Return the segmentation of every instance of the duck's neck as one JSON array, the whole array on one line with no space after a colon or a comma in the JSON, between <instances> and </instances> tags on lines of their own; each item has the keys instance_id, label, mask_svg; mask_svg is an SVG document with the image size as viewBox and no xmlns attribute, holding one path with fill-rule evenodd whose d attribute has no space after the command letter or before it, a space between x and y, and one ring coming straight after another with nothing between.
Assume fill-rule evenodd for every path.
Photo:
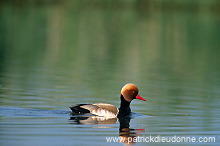
<instances>
[{"instance_id":1,"label":"duck's neck","mask_svg":"<svg viewBox=\"0 0 220 146\"><path fill-rule=\"evenodd\" d=\"M130 107L130 102L126 101L123 96L122 94L120 98L121 100L120 110L122 108Z\"/></svg>"},{"instance_id":2,"label":"duck's neck","mask_svg":"<svg viewBox=\"0 0 220 146\"><path fill-rule=\"evenodd\" d=\"M121 98L121 104L119 109L119 113L118 117L122 116L126 116L130 114L131 112L130 106L130 102L126 101L123 96L122 94L120 98Z\"/></svg>"}]
</instances>

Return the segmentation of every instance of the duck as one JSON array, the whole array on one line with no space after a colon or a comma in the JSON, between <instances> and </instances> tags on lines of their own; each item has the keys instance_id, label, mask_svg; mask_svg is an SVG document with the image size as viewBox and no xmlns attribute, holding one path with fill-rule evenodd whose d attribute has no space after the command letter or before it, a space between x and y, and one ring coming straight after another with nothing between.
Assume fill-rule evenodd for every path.
<instances>
[{"instance_id":1,"label":"duck","mask_svg":"<svg viewBox=\"0 0 220 146\"><path fill-rule=\"evenodd\" d=\"M115 106L111 104L105 103L84 104L78 104L69 108L72 110L72 114L75 115L91 114L97 116L108 118L117 118L129 116L131 113L131 111L130 104L132 100L137 99L144 101L147 101L138 94L139 93L139 89L138 88L135 84L131 83L128 83L123 86L121 90L120 101L121 99L120 107L118 108Z\"/></svg>"}]
</instances>

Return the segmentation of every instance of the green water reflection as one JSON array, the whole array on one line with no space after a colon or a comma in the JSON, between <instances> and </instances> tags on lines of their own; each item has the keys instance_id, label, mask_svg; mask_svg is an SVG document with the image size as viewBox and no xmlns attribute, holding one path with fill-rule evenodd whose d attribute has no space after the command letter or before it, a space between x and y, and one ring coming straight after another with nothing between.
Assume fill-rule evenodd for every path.
<instances>
[{"instance_id":1,"label":"green water reflection","mask_svg":"<svg viewBox=\"0 0 220 146\"><path fill-rule=\"evenodd\" d=\"M216 1L205 1L196 3L203 8L195 8L188 11L185 7L189 6L194 7L194 3L185 2L179 11L171 6L171 9L166 10L168 3L151 2L139 4L141 2L126 2L123 7L118 7L120 3L96 1L85 7L83 2L72 3L68 1L50 5L46 4L36 5L33 1L28 8L26 3L18 5L5 4L1 11L1 47L2 52L1 55L2 64L14 63L18 66L42 66L54 68L60 67L67 68L71 67L73 72L79 72L75 70L85 71L89 70L91 76L95 75L99 79L110 79L118 78L126 80L129 78L137 80L150 79L159 77L164 78L167 76L189 78L198 78L200 79L212 76L218 73L219 35L220 34L218 13L214 9ZM106 70L110 71L112 75L103 73ZM76 75L84 78L83 73ZM181 5L180 1L173 4ZM141 5L146 5L146 9ZM165 4L161 6L156 4Z\"/></svg>"},{"instance_id":2,"label":"green water reflection","mask_svg":"<svg viewBox=\"0 0 220 146\"><path fill-rule=\"evenodd\" d=\"M107 84L110 86L113 82L121 85L126 82L132 82L149 85L164 82L170 82L180 84L196 82L207 85L210 89L214 89L219 82L219 38L220 31L219 26L220 20L218 16L219 12L217 8L219 2L214 0L206 1L169 1L165 2L159 1L145 1L113 2L109 1L103 2L98 0L93 2L85 1L58 1L54 3L50 1L40 2L35 1L15 3L11 2L3 1L1 11L1 38L0 42L1 46L1 73L3 77L15 73L20 75L19 80L32 80L34 76L37 83L40 78L35 75L48 74L58 74L54 76L63 76L66 81L62 84L77 86L85 82L100 87Z\"/></svg>"}]
</instances>

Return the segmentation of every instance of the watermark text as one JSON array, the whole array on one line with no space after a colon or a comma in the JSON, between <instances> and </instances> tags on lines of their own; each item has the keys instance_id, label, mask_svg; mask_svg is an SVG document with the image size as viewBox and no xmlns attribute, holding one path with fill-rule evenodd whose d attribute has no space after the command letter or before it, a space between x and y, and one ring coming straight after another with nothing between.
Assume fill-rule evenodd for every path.
<instances>
[{"instance_id":1,"label":"watermark text","mask_svg":"<svg viewBox=\"0 0 220 146\"><path fill-rule=\"evenodd\" d=\"M159 143L157 142L164 143L197 143L210 143L215 142L215 137L201 137L183 136L175 136L177 135L171 136L159 136L161 135L154 136L148 135L150 136L145 136L127 137L106 137L106 141L109 142L114 142L131 143L141 142L154 143Z\"/></svg>"}]
</instances>

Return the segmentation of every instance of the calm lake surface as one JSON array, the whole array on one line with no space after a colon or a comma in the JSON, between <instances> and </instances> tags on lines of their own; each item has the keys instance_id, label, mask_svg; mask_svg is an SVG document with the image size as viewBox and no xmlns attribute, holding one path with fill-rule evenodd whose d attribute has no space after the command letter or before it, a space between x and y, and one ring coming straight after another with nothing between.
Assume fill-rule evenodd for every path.
<instances>
[{"instance_id":1,"label":"calm lake surface","mask_svg":"<svg viewBox=\"0 0 220 146\"><path fill-rule=\"evenodd\" d=\"M7 1L3 0L0 4L0 116L0 146L7 146L15 145L19 146L42 145L56 146L91 145L126 145L126 142L107 142L106 137L147 137L151 136L178 137L214 137L216 142L196 143L173 143L185 145L220 145L220 58L220 23L219 10L220 4L218 0L182 1L161 1L157 0L139 1L103 1L99 0L89 1L68 0L64 1ZM131 104L131 108L133 112L131 119L122 120L114 119L109 120L93 117L80 117L72 116L69 107L76 104L104 102L119 106L120 90L125 83L135 83L139 88L139 94L148 101L133 100ZM149 143L132 141L137 145L169 145L172 143Z\"/></svg>"}]
</instances>

